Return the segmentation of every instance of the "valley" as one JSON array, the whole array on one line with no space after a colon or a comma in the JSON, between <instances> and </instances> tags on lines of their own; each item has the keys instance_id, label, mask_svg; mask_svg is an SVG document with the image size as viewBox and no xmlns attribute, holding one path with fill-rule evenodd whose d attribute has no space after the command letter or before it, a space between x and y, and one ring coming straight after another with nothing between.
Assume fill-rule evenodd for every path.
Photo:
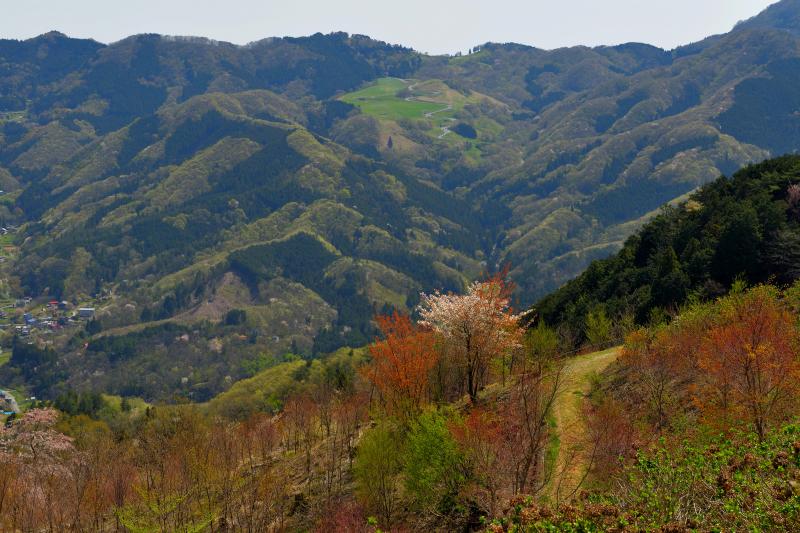
<instances>
[{"instance_id":1,"label":"valley","mask_svg":"<svg viewBox=\"0 0 800 533\"><path fill-rule=\"evenodd\" d=\"M511 265L518 307L530 305L582 271L593 260L609 256L662 205L739 166L766 157L774 147L769 142L737 139L730 90L772 68L779 81L791 75L792 37L780 30L738 30L685 51L664 52L644 45L548 52L522 46L487 44L462 57L433 57L359 36L336 34L260 42L248 47L138 35L109 46L54 34L0 46L19 74L4 81L25 105L1 125L0 186L6 192L0 217L21 227L11 277L17 295L96 306L103 340L117 334L117 345L137 344L141 351L112 351L109 342L89 343L88 362L63 335L54 342L65 354L69 388L91 387L163 401L175 392L205 401L256 368L291 353L306 357L368 342L376 333L370 319L379 310L412 310L421 290L460 290L483 273ZM74 82L45 76L27 51L44 44L73 58L63 64ZM187 334L178 364L156 365L174 339ZM209 374L206 346L223 347ZM753 46L753 55L728 54L726 45ZM143 374L150 367L148 383L123 384L124 377ZM45 382L33 385L40 395L56 384ZM128 84L129 92L114 92L115 83ZM714 79L699 92L697 79Z\"/></svg>"},{"instance_id":2,"label":"valley","mask_svg":"<svg viewBox=\"0 0 800 533\"><path fill-rule=\"evenodd\" d=\"M669 50L643 43L542 49L522 44L486 42L454 55L436 55L346 32L265 39L242 45L202 38L139 33L108 44L52 31L27 40L0 40L0 531L346 531L482 531L498 533L625 531L797 531L800 521L800 121L800 0L783 0L721 34Z\"/></svg>"}]
</instances>

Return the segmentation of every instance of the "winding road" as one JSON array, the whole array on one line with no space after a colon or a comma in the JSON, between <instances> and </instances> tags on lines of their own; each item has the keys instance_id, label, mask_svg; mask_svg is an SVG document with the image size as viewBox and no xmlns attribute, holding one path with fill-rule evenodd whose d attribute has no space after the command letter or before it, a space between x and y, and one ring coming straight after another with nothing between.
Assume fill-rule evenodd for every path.
<instances>
[{"instance_id":1,"label":"winding road","mask_svg":"<svg viewBox=\"0 0 800 533\"><path fill-rule=\"evenodd\" d=\"M11 407L11 411L16 413L20 413L20 409L18 404L16 400L12 394L4 390L0 389L0 395Z\"/></svg>"},{"instance_id":2,"label":"winding road","mask_svg":"<svg viewBox=\"0 0 800 533\"><path fill-rule=\"evenodd\" d=\"M448 104L444 107L434 111L422 113L425 118L433 118L433 115L443 112L449 111L453 109L452 104ZM440 126L442 133L436 138L441 139L452 131L446 126ZM414 101L429 103L437 103L422 100L415 96L409 96L404 99L409 102ZM408 91L413 91L418 84L419 83L414 83L407 86ZM456 121L452 118L448 118L449 121L454 122ZM431 94L434 96L441 93L437 92Z\"/></svg>"}]
</instances>

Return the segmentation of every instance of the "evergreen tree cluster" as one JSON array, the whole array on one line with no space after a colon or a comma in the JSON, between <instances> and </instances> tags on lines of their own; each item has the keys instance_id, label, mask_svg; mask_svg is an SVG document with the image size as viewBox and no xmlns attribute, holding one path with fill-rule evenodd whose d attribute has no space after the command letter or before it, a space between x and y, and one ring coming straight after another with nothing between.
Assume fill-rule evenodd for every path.
<instances>
[{"instance_id":1,"label":"evergreen tree cluster","mask_svg":"<svg viewBox=\"0 0 800 533\"><path fill-rule=\"evenodd\" d=\"M780 284L792 283L800 274L800 195L800 156L786 156L746 167L729 178L722 177L698 190L689 200L680 206L664 208L658 215L627 241L619 253L610 258L593 262L583 274L539 302L535 307L542 319L549 324L567 324L579 333L586 330L585 320L589 312L601 306L611 318L633 314L637 323L644 324L676 309L689 299L706 300L726 293L737 279L752 284L771 281Z\"/></svg>"}]
</instances>

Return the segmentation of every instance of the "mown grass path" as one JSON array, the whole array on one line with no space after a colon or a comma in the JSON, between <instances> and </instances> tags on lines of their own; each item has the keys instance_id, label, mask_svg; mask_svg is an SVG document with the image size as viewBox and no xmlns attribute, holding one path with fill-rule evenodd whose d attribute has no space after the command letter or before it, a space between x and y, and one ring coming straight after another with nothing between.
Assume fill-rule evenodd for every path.
<instances>
[{"instance_id":1,"label":"mown grass path","mask_svg":"<svg viewBox=\"0 0 800 533\"><path fill-rule=\"evenodd\" d=\"M591 388L591 377L601 373L619 357L621 350L620 346L605 350L577 356L568 360L563 370L562 385L553 407L553 417L559 442L557 455L554 463L549 494L553 502L559 502L569 498L576 490L584 479L591 457L591 447L588 437L588 427L584 412L584 403Z\"/></svg>"}]
</instances>

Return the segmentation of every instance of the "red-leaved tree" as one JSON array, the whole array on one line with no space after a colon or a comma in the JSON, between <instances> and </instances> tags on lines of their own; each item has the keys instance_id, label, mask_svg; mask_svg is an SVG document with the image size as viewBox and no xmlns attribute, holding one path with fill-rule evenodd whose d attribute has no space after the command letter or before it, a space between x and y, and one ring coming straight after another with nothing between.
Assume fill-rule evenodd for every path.
<instances>
[{"instance_id":1,"label":"red-leaved tree","mask_svg":"<svg viewBox=\"0 0 800 533\"><path fill-rule=\"evenodd\" d=\"M698 364L706 376L697 396L697 403L708 419L727 424L746 421L753 427L760 439L764 437L770 423L781 420L790 411L800 392L800 361L797 356L800 345L795 319L778 299L777 290L768 286L760 286L743 293L729 297L722 304L718 323L707 332L698 355Z\"/></svg>"},{"instance_id":2,"label":"red-leaved tree","mask_svg":"<svg viewBox=\"0 0 800 533\"><path fill-rule=\"evenodd\" d=\"M429 398L430 388L430 374L438 359L435 336L432 332L414 324L408 316L396 312L392 315L376 317L376 320L384 338L370 346L372 361L363 371L364 375L376 389L387 412L402 418L412 417L419 413Z\"/></svg>"}]
</instances>

